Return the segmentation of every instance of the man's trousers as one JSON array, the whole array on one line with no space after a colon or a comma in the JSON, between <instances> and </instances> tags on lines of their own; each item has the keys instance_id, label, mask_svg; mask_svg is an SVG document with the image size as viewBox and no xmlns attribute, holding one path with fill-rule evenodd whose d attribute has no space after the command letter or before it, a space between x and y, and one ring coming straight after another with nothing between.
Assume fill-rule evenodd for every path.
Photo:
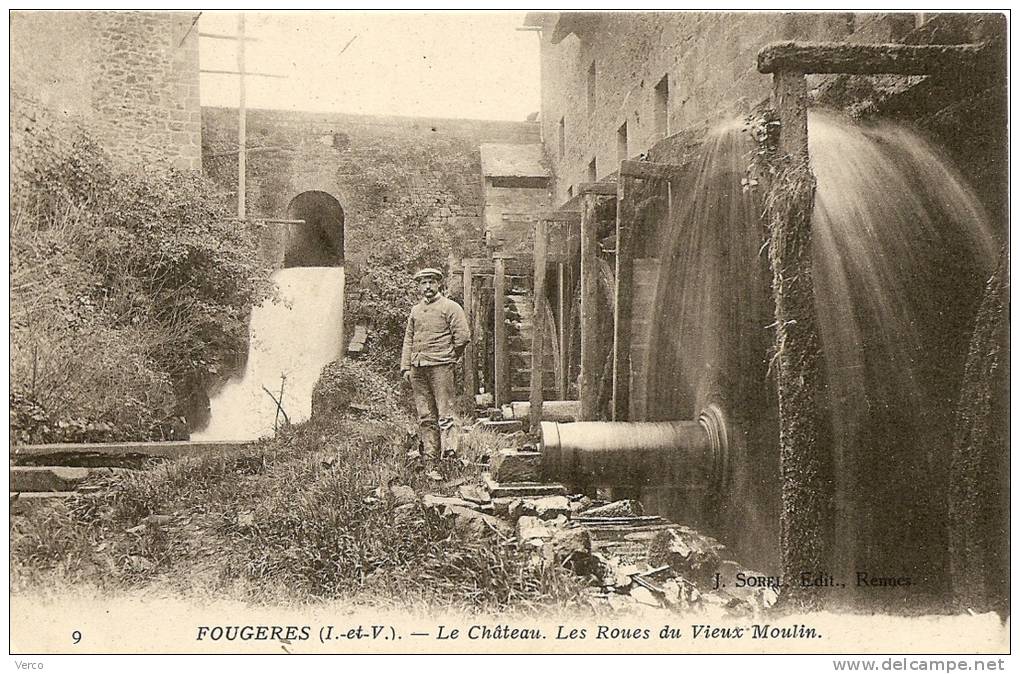
<instances>
[{"instance_id":1,"label":"man's trousers","mask_svg":"<svg viewBox=\"0 0 1020 674\"><path fill-rule=\"evenodd\" d=\"M450 433L454 425L455 379L455 364L448 364L425 366L411 366L410 378L416 410L419 418L420 434L424 454L427 459L439 458L442 450L451 450Z\"/></svg>"}]
</instances>

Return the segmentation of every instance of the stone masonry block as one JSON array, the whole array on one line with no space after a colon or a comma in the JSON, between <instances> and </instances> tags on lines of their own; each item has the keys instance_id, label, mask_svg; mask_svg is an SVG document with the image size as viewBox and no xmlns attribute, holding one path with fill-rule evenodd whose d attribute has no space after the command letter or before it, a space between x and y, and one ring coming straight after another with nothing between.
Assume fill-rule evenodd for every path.
<instances>
[{"instance_id":1,"label":"stone masonry block","mask_svg":"<svg viewBox=\"0 0 1020 674\"><path fill-rule=\"evenodd\" d=\"M502 450L492 459L491 472L494 479L500 483L523 482L533 482L541 480L541 452L510 450Z\"/></svg>"}]
</instances>

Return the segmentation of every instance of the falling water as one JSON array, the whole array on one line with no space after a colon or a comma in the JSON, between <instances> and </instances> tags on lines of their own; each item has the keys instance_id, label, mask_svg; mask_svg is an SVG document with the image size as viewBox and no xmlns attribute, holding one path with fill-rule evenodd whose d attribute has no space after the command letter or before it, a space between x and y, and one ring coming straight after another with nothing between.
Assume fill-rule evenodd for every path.
<instances>
[{"instance_id":1,"label":"falling water","mask_svg":"<svg viewBox=\"0 0 1020 674\"><path fill-rule=\"evenodd\" d=\"M839 569L913 575L915 584L935 584L941 573L946 482L952 419L970 327L983 284L995 264L997 246L990 222L974 193L930 145L908 129L888 122L856 127L832 115L812 113L809 123L809 150L817 184L812 243L816 306L826 366L829 413L833 427L837 517L834 562ZM773 318L761 207L746 179L752 145L738 123L713 133L685 182L674 187L673 220L659 232L664 257L658 292L659 317L649 392L654 418L692 418L709 402L720 401L742 429L747 442L740 448L726 501L717 508L718 522L750 557L774 567L776 561L779 484L777 403L770 375Z\"/></svg>"},{"instance_id":2,"label":"falling water","mask_svg":"<svg viewBox=\"0 0 1020 674\"><path fill-rule=\"evenodd\" d=\"M272 276L279 289L278 301L268 300L253 311L250 324L249 353L244 373L226 383L211 401L211 417L207 428L190 436L195 440L249 440L273 434L276 427L284 423L284 413L291 424L302 421L310 417L312 390L324 365L336 358L339 350L342 324L344 267L295 267L278 271Z\"/></svg>"}]
</instances>

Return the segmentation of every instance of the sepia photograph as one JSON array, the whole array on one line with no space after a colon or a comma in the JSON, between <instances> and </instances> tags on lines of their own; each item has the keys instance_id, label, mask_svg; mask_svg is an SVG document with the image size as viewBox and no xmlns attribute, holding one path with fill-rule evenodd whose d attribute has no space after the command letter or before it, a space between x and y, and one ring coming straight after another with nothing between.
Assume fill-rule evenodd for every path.
<instances>
[{"instance_id":1,"label":"sepia photograph","mask_svg":"<svg viewBox=\"0 0 1020 674\"><path fill-rule=\"evenodd\" d=\"M183 654L785 654L783 670L1003 670L1010 650L1010 10L995 11L44 10L9 10L9 651L17 669L42 669L49 656Z\"/></svg>"}]
</instances>

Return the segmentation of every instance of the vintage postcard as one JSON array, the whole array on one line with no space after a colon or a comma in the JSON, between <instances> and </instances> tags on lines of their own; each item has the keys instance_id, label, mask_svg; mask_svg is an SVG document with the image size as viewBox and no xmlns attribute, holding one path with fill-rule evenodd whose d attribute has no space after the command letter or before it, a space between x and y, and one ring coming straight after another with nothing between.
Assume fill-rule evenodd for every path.
<instances>
[{"instance_id":1,"label":"vintage postcard","mask_svg":"<svg viewBox=\"0 0 1020 674\"><path fill-rule=\"evenodd\" d=\"M1008 11L942 12L526 11L18 11L10 11L10 653L19 668L38 668L53 654L255 654L514 653L825 654L836 669L1002 670L1010 647Z\"/></svg>"}]
</instances>

